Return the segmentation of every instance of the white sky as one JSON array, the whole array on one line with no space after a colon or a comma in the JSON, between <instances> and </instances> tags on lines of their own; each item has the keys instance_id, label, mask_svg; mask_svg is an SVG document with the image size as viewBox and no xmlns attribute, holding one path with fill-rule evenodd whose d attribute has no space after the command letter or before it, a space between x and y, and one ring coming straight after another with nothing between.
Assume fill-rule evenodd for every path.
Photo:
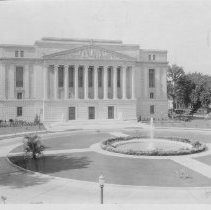
<instances>
[{"instance_id":1,"label":"white sky","mask_svg":"<svg viewBox=\"0 0 211 210\"><path fill-rule=\"evenodd\" d=\"M192 72L196 71L205 73L211 75L211 0L147 0L76 0L24 0L15 1L0 1L0 44L8 44L31 44L43 37L87 38L110 39L117 39L129 44L139 44L142 48L159 49L168 49L168 59L170 64L175 63L183 67L186 72Z\"/></svg>"}]
</instances>

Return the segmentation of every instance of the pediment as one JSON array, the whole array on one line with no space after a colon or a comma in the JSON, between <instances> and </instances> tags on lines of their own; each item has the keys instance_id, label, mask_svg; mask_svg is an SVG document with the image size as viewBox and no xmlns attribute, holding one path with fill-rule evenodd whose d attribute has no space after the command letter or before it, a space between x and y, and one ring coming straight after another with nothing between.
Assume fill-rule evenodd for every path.
<instances>
[{"instance_id":1,"label":"pediment","mask_svg":"<svg viewBox=\"0 0 211 210\"><path fill-rule=\"evenodd\" d=\"M92 45L88 45L79 48L75 48L70 50L66 50L61 52L54 53L52 54L46 55L42 58L51 59L75 59L94 60L112 60L131 61L135 61L135 59L131 57L114 51L108 50L98 46Z\"/></svg>"}]
</instances>

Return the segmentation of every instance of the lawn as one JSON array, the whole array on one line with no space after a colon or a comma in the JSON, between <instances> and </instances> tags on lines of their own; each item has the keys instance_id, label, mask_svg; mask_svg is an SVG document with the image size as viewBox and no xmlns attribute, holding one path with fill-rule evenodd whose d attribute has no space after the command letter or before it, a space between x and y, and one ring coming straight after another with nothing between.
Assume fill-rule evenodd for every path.
<instances>
[{"instance_id":1,"label":"lawn","mask_svg":"<svg viewBox=\"0 0 211 210\"><path fill-rule=\"evenodd\" d=\"M208 120L200 118L196 118L188 122L177 120L160 121L154 122L154 126L157 127L175 127L192 128L199 128L210 129L211 127L211 120Z\"/></svg>"},{"instance_id":2,"label":"lawn","mask_svg":"<svg viewBox=\"0 0 211 210\"><path fill-rule=\"evenodd\" d=\"M42 131L46 130L44 126L43 125L41 126L29 126L13 127L14 126L8 127L0 127L0 135L13 134L25 132L36 131L40 131L44 130Z\"/></svg>"}]
</instances>

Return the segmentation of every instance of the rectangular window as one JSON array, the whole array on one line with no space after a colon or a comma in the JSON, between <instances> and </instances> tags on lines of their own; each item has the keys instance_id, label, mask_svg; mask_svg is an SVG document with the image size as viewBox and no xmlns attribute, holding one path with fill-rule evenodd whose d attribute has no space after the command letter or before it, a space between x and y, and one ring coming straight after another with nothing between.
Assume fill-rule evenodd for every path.
<instances>
[{"instance_id":1,"label":"rectangular window","mask_svg":"<svg viewBox=\"0 0 211 210\"><path fill-rule=\"evenodd\" d=\"M24 51L20 51L20 57L24 57Z\"/></svg>"},{"instance_id":2,"label":"rectangular window","mask_svg":"<svg viewBox=\"0 0 211 210\"><path fill-rule=\"evenodd\" d=\"M110 67L108 70L108 87L111 87L111 83L112 75L112 71Z\"/></svg>"},{"instance_id":3,"label":"rectangular window","mask_svg":"<svg viewBox=\"0 0 211 210\"><path fill-rule=\"evenodd\" d=\"M155 55L153 55L153 60L155 60Z\"/></svg>"},{"instance_id":4,"label":"rectangular window","mask_svg":"<svg viewBox=\"0 0 211 210\"><path fill-rule=\"evenodd\" d=\"M89 112L88 110L89 114L89 119L95 119L95 107L88 107Z\"/></svg>"},{"instance_id":5,"label":"rectangular window","mask_svg":"<svg viewBox=\"0 0 211 210\"><path fill-rule=\"evenodd\" d=\"M150 99L153 99L154 97L154 93L152 91L150 94Z\"/></svg>"},{"instance_id":6,"label":"rectangular window","mask_svg":"<svg viewBox=\"0 0 211 210\"><path fill-rule=\"evenodd\" d=\"M121 85L121 69L119 67L117 70L117 87L120 87Z\"/></svg>"},{"instance_id":7,"label":"rectangular window","mask_svg":"<svg viewBox=\"0 0 211 210\"><path fill-rule=\"evenodd\" d=\"M23 87L23 67L16 67L16 87Z\"/></svg>"},{"instance_id":8,"label":"rectangular window","mask_svg":"<svg viewBox=\"0 0 211 210\"><path fill-rule=\"evenodd\" d=\"M108 119L114 119L114 106L108 106Z\"/></svg>"},{"instance_id":9,"label":"rectangular window","mask_svg":"<svg viewBox=\"0 0 211 210\"><path fill-rule=\"evenodd\" d=\"M18 118L20 116L22 116L22 107L17 107L17 114Z\"/></svg>"},{"instance_id":10,"label":"rectangular window","mask_svg":"<svg viewBox=\"0 0 211 210\"><path fill-rule=\"evenodd\" d=\"M101 66L98 70L98 87L102 87L102 71L103 73L102 68Z\"/></svg>"},{"instance_id":11,"label":"rectangular window","mask_svg":"<svg viewBox=\"0 0 211 210\"><path fill-rule=\"evenodd\" d=\"M58 87L64 87L64 67L63 66L59 66L58 71Z\"/></svg>"},{"instance_id":12,"label":"rectangular window","mask_svg":"<svg viewBox=\"0 0 211 210\"><path fill-rule=\"evenodd\" d=\"M78 74L78 83L79 87L83 87L83 67L79 67Z\"/></svg>"},{"instance_id":13,"label":"rectangular window","mask_svg":"<svg viewBox=\"0 0 211 210\"><path fill-rule=\"evenodd\" d=\"M89 87L93 87L93 67L92 67L88 69L88 85Z\"/></svg>"},{"instance_id":14,"label":"rectangular window","mask_svg":"<svg viewBox=\"0 0 211 210\"><path fill-rule=\"evenodd\" d=\"M154 105L150 105L150 114L154 114Z\"/></svg>"},{"instance_id":15,"label":"rectangular window","mask_svg":"<svg viewBox=\"0 0 211 210\"><path fill-rule=\"evenodd\" d=\"M74 87L74 68L72 65L69 69L69 87Z\"/></svg>"},{"instance_id":16,"label":"rectangular window","mask_svg":"<svg viewBox=\"0 0 211 210\"><path fill-rule=\"evenodd\" d=\"M148 60L151 60L151 55L148 55Z\"/></svg>"},{"instance_id":17,"label":"rectangular window","mask_svg":"<svg viewBox=\"0 0 211 210\"><path fill-rule=\"evenodd\" d=\"M149 69L149 86L150 88L154 88L155 86L155 70L153 69Z\"/></svg>"},{"instance_id":18,"label":"rectangular window","mask_svg":"<svg viewBox=\"0 0 211 210\"><path fill-rule=\"evenodd\" d=\"M22 99L22 92L18 92L17 95L17 99Z\"/></svg>"},{"instance_id":19,"label":"rectangular window","mask_svg":"<svg viewBox=\"0 0 211 210\"><path fill-rule=\"evenodd\" d=\"M19 52L16 50L15 53L15 57L18 57Z\"/></svg>"}]
</instances>

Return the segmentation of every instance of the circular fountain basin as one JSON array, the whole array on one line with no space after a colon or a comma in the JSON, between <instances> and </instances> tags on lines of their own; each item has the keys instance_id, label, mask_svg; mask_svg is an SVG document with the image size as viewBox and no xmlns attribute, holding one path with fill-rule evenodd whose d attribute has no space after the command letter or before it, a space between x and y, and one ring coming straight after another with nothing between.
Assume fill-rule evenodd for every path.
<instances>
[{"instance_id":1,"label":"circular fountain basin","mask_svg":"<svg viewBox=\"0 0 211 210\"><path fill-rule=\"evenodd\" d=\"M153 139L141 137L125 137L119 138L109 139L105 141L101 144L102 149L112 152L120 153L130 155L134 155L161 156L182 155L190 154L204 151L207 147L205 145L197 141L198 142L191 141L187 139L173 138L157 138Z\"/></svg>"},{"instance_id":2,"label":"circular fountain basin","mask_svg":"<svg viewBox=\"0 0 211 210\"><path fill-rule=\"evenodd\" d=\"M145 152L150 151L154 151L154 150L166 152L172 151L185 150L189 150L193 148L193 146L192 145L187 143L174 141L159 139L133 139L135 140L124 141L120 141L113 144L117 149L123 151L123 152L132 151L136 152L143 151Z\"/></svg>"}]
</instances>

